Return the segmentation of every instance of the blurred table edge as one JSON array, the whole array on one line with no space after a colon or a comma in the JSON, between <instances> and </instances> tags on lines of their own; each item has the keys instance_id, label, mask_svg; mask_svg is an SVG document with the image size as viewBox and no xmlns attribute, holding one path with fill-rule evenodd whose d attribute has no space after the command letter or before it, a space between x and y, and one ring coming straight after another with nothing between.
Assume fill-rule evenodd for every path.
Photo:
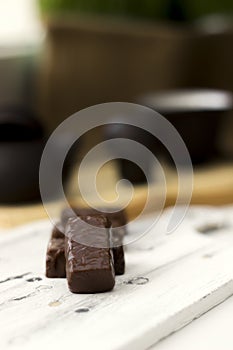
<instances>
[{"instance_id":1,"label":"blurred table edge","mask_svg":"<svg viewBox=\"0 0 233 350\"><path fill-rule=\"evenodd\" d=\"M210 165L206 167L201 167L194 172L194 184L191 205L208 205L219 206L233 203L233 163L226 163L224 164ZM41 203L35 204L20 205L12 206L0 206L0 229L8 229L37 220L48 218L47 212ZM134 198L127 208L128 219L131 219L138 215L144 207L147 196L147 186L144 185L135 187ZM175 204L177 196L177 178L174 171L168 171L167 182L167 193L165 207L171 206ZM61 203L55 202L50 204L58 213L61 208ZM155 198L159 197L161 193L161 189L155 184ZM71 202L82 205L84 203L77 197L75 198L71 198ZM103 178L112 178L112 181L111 185L114 186L114 181L116 181L113 176L106 176ZM113 169L111 168L105 170L109 174L113 175ZM107 187L105 181L103 188ZM109 193L105 196L109 198ZM105 197L103 192L102 195ZM114 196L116 195L114 191Z\"/></svg>"}]
</instances>

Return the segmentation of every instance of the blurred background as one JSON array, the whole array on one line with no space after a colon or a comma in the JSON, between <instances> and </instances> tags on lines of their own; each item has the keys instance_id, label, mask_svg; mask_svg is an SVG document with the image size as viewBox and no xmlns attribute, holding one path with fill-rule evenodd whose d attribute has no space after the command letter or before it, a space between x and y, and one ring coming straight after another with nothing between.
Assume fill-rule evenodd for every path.
<instances>
[{"instance_id":1,"label":"blurred background","mask_svg":"<svg viewBox=\"0 0 233 350\"><path fill-rule=\"evenodd\" d=\"M233 2L229 0L204 0L200 1L182 0L0 0L0 189L0 201L3 205L39 201L38 174L40 157L47 138L54 129L66 118L81 109L99 103L117 101L139 103L152 108L164 115L179 131L188 148L193 162L195 176L193 204L224 204L233 202L233 10ZM132 138L146 145L164 164L168 181L168 194L167 205L172 204L176 195L177 181L171 159L164 148L148 134L132 127L125 127L116 122L114 126L91 131L75 146L75 151L69 157L81 159L86 151L102 140L118 137ZM144 199L145 178L138 167L122 160L105 166L103 190L110 188L116 179L123 175L138 186L137 202ZM72 162L68 159L64 167L64 182L72 178ZM72 192L72 183L68 191Z\"/></svg>"}]
</instances>

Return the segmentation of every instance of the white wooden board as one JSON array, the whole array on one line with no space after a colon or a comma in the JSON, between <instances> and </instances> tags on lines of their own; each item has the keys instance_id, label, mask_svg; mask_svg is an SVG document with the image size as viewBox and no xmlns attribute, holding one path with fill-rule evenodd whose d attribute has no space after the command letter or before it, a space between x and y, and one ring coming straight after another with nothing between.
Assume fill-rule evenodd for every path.
<instances>
[{"instance_id":1,"label":"white wooden board","mask_svg":"<svg viewBox=\"0 0 233 350\"><path fill-rule=\"evenodd\" d=\"M118 350L123 349L145 349L182 327L223 301L233 294L233 208L228 207L215 212L211 209L203 208L192 208L183 223L173 235L165 237L157 232L152 232L142 240L127 247L126 256L127 270L125 275L118 277L114 291L105 294L89 295L73 295L68 291L66 280L51 280L44 277L45 252L50 232L50 223L45 221L19 228L0 237L0 349L67 349L72 346L72 349ZM227 222L227 226L215 233L204 235L196 232L195 227L211 216ZM134 233L134 227L130 228L130 235ZM166 212L162 219L166 223Z\"/></svg>"}]
</instances>

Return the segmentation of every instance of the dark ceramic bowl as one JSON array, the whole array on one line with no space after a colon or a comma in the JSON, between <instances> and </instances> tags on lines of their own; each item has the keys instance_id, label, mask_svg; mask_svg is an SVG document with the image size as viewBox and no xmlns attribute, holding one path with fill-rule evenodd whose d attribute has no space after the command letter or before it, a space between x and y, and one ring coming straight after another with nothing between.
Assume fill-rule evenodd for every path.
<instances>
[{"instance_id":1,"label":"dark ceramic bowl","mask_svg":"<svg viewBox=\"0 0 233 350\"><path fill-rule=\"evenodd\" d=\"M145 95L137 100L139 104L147 106L157 111L169 120L177 130L183 139L187 147L194 165L208 161L218 156L218 141L222 124L225 118L233 108L233 99L231 93L221 91L205 90L186 90L182 91L175 91L159 93L153 93ZM104 139L119 138L126 138L135 140L144 145L156 156L166 157L168 161L172 161L165 147L149 133L139 128L132 126L121 124L114 124L109 125L104 128ZM137 166L131 162L121 159L119 165L122 176L134 183L142 183L146 181L144 174ZM150 164L147 164L148 171L150 171Z\"/></svg>"},{"instance_id":2,"label":"dark ceramic bowl","mask_svg":"<svg viewBox=\"0 0 233 350\"><path fill-rule=\"evenodd\" d=\"M39 179L39 171L40 161L47 138L42 126L32 114L16 109L5 109L0 112L0 203L14 203L34 201L40 200ZM70 171L72 167L72 161L77 150L77 144L69 154L64 164L63 171L63 184L65 185L69 177ZM55 145L54 152L54 159L56 159L56 154L61 148L66 146L61 137L59 145ZM56 193L51 193L51 199L56 196Z\"/></svg>"},{"instance_id":3,"label":"dark ceramic bowl","mask_svg":"<svg viewBox=\"0 0 233 350\"><path fill-rule=\"evenodd\" d=\"M151 93L144 96L139 99L139 103L154 109L168 119L177 130L183 139L189 151L193 164L199 164L210 160L218 155L218 143L221 127L226 116L228 116L233 107L233 98L231 93L229 92L213 90L178 90L159 93Z\"/></svg>"},{"instance_id":4,"label":"dark ceramic bowl","mask_svg":"<svg viewBox=\"0 0 233 350\"><path fill-rule=\"evenodd\" d=\"M0 203L11 203L28 201L32 201L39 198L39 180L38 182L39 166L40 160L45 142L45 138L43 129L39 122L34 117L31 113L23 111L19 109L6 108L0 111Z\"/></svg>"}]
</instances>

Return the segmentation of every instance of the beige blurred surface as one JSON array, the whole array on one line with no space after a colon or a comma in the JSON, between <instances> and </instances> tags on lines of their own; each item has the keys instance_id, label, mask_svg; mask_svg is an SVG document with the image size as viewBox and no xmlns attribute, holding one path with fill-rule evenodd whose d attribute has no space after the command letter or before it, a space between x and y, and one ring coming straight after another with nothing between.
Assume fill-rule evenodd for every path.
<instances>
[{"instance_id":1,"label":"beige blurred surface","mask_svg":"<svg viewBox=\"0 0 233 350\"><path fill-rule=\"evenodd\" d=\"M215 164L204 168L196 169L194 176L194 183L193 194L191 204L221 205L233 203L233 164ZM13 206L0 206L0 228L5 229L10 228L36 220L48 218L47 214L42 204L33 204L35 205ZM115 185L118 179L113 163L110 163L106 165L100 177L103 180L98 183L98 190L105 199L110 200L116 198ZM130 219L138 215L144 207L147 196L147 186L136 186L133 199L127 208L128 217ZM171 206L176 202L177 188L177 179L174 171L167 169L166 173L167 183L167 194L165 207ZM155 201L162 195L162 190L160 186L155 183L154 189ZM58 215L62 205L59 202L51 203L54 212ZM71 196L71 203L83 205L80 196ZM70 192L74 192L71 185Z\"/></svg>"}]
</instances>

